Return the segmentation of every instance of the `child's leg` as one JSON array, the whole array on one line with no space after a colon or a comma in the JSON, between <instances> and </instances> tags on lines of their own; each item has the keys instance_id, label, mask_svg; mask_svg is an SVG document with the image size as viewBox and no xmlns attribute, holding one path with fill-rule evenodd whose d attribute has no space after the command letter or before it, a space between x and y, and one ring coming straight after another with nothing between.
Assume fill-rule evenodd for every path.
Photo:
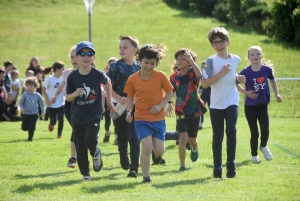
<instances>
[{"instance_id":1,"label":"child's leg","mask_svg":"<svg viewBox=\"0 0 300 201\"><path fill-rule=\"evenodd\" d=\"M260 146L262 147L266 147L269 137L269 121L268 108L268 104L262 104L264 105L260 105L260 109L258 115L258 120L260 125L261 135L261 142Z\"/></svg>"},{"instance_id":2,"label":"child's leg","mask_svg":"<svg viewBox=\"0 0 300 201\"><path fill-rule=\"evenodd\" d=\"M57 113L58 127L58 135L56 135L60 138L61 137L64 124L64 106L61 107L56 109Z\"/></svg>"},{"instance_id":3,"label":"child's leg","mask_svg":"<svg viewBox=\"0 0 300 201\"><path fill-rule=\"evenodd\" d=\"M180 133L179 134L179 150L178 148L179 153L180 165L181 167L185 167L185 163L186 151L186 147L188 136L187 132L182 132Z\"/></svg>"},{"instance_id":4,"label":"child's leg","mask_svg":"<svg viewBox=\"0 0 300 201\"><path fill-rule=\"evenodd\" d=\"M257 117L258 109L256 106L246 106L245 104L244 108L245 114L250 130L251 136L250 140L251 154L253 156L257 156L258 154L257 149L258 151L258 143L259 133L257 124L257 120L258 116Z\"/></svg>"},{"instance_id":5,"label":"child's leg","mask_svg":"<svg viewBox=\"0 0 300 201\"><path fill-rule=\"evenodd\" d=\"M36 129L36 124L38 117L38 115L27 115L31 117L29 117L28 128L28 132L29 136L28 137L28 141L32 141L34 135L35 127Z\"/></svg>"},{"instance_id":6,"label":"child's leg","mask_svg":"<svg viewBox=\"0 0 300 201\"><path fill-rule=\"evenodd\" d=\"M131 161L130 166L130 170L134 170L137 171L139 166L140 148L140 143L137 137L137 134L135 128L134 121L131 123L127 123L128 134L130 149L130 159Z\"/></svg>"},{"instance_id":7,"label":"child's leg","mask_svg":"<svg viewBox=\"0 0 300 201\"><path fill-rule=\"evenodd\" d=\"M84 141L85 145L88 149L90 153L91 156L93 157L97 155L98 155L99 151L98 142L99 133L100 125L100 119L96 119L87 124L85 131L85 136Z\"/></svg>"},{"instance_id":8,"label":"child's leg","mask_svg":"<svg viewBox=\"0 0 300 201\"><path fill-rule=\"evenodd\" d=\"M86 125L83 125L79 126L74 126L73 128L74 138L75 148L76 146L77 158L78 166L82 175L87 176L89 175L89 168L88 153L87 148L84 141L85 139L85 137Z\"/></svg>"},{"instance_id":9,"label":"child's leg","mask_svg":"<svg viewBox=\"0 0 300 201\"><path fill-rule=\"evenodd\" d=\"M224 110L216 109L210 109L211 122L212 126L213 136L212 143L213 157L214 163L214 167L218 168L222 166L222 145L224 134Z\"/></svg>"},{"instance_id":10,"label":"child's leg","mask_svg":"<svg viewBox=\"0 0 300 201\"><path fill-rule=\"evenodd\" d=\"M165 136L165 141L170 140L179 140L179 133L176 131L166 131Z\"/></svg>"},{"instance_id":11,"label":"child's leg","mask_svg":"<svg viewBox=\"0 0 300 201\"><path fill-rule=\"evenodd\" d=\"M74 157L72 158L76 158L76 150L74 140L73 127L72 130L70 140L70 146L71 158ZM72 127L71 122L71 107L70 103L66 101L65 104L64 108L65 112L65 116L67 119L71 127Z\"/></svg>"},{"instance_id":12,"label":"child's leg","mask_svg":"<svg viewBox=\"0 0 300 201\"><path fill-rule=\"evenodd\" d=\"M30 115L22 114L21 119L22 117L22 122L21 129L24 131L28 131L28 126L30 118Z\"/></svg>"},{"instance_id":13,"label":"child's leg","mask_svg":"<svg viewBox=\"0 0 300 201\"><path fill-rule=\"evenodd\" d=\"M231 162L235 160L236 146L236 124L238 116L238 106L234 105L232 105L225 109L226 133L227 137L227 161L231 161Z\"/></svg>"},{"instance_id":14,"label":"child's leg","mask_svg":"<svg viewBox=\"0 0 300 201\"><path fill-rule=\"evenodd\" d=\"M146 137L141 140L142 148L140 159L141 166L143 177L150 177L150 157L152 150L152 137L151 135Z\"/></svg>"},{"instance_id":15,"label":"child's leg","mask_svg":"<svg viewBox=\"0 0 300 201\"><path fill-rule=\"evenodd\" d=\"M50 121L50 125L52 125L54 127L56 125L57 117L57 108L52 108L48 107Z\"/></svg>"}]
</instances>

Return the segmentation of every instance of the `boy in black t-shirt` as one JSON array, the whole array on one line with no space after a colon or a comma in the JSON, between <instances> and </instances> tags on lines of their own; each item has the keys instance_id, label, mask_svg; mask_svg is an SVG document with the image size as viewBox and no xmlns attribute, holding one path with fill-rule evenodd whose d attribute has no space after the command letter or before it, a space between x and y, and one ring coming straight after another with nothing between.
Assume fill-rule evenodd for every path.
<instances>
[{"instance_id":1,"label":"boy in black t-shirt","mask_svg":"<svg viewBox=\"0 0 300 201\"><path fill-rule=\"evenodd\" d=\"M114 107L111 100L112 89L110 79L100 70L95 69L91 65L95 59L95 50L93 44L87 41L84 41L77 44L76 53L76 58L80 67L69 75L67 80L66 97L66 101L72 102L71 119L74 135L74 139L77 155L77 160L80 171L83 176L83 180L90 180L88 154L88 149L93 160L93 168L96 172L100 171L103 166L103 163L100 150L98 146L98 135L100 127L100 121L102 113L101 92L100 84L104 84L107 97L107 107L114 111Z\"/></svg>"}]
</instances>

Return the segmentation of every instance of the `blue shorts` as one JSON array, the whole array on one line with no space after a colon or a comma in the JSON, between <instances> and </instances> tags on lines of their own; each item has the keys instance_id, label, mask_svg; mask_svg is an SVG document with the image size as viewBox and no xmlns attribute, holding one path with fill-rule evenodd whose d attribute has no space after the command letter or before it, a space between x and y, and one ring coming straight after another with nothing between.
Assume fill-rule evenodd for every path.
<instances>
[{"instance_id":1,"label":"blue shorts","mask_svg":"<svg viewBox=\"0 0 300 201\"><path fill-rule=\"evenodd\" d=\"M163 121L150 122L146 121L135 121L135 127L137 134L138 139L139 141L144 138L150 135L152 135L156 138L163 141L165 140L165 136L166 128L165 120L161 120Z\"/></svg>"}]
</instances>

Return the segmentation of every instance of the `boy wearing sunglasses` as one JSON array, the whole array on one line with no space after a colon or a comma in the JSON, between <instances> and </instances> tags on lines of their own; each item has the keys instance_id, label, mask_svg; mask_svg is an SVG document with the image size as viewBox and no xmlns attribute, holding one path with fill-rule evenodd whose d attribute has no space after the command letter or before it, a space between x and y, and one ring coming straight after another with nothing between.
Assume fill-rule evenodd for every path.
<instances>
[{"instance_id":1,"label":"boy wearing sunglasses","mask_svg":"<svg viewBox=\"0 0 300 201\"><path fill-rule=\"evenodd\" d=\"M77 155L77 160L80 172L83 176L83 181L90 180L91 178L89 171L88 149L92 158L94 171L97 172L101 170L103 166L103 163L100 149L98 145L98 135L100 127L100 121L102 113L101 92L100 84L104 84L107 98L107 107L114 111L114 107L111 100L112 90L110 79L105 75L103 71L95 69L92 65L95 59L95 50L93 44L87 41L84 41L77 44L76 51L76 58L79 65L79 68L70 73L67 80L66 97L66 101L72 102L71 119L74 135L74 139Z\"/></svg>"}]
</instances>

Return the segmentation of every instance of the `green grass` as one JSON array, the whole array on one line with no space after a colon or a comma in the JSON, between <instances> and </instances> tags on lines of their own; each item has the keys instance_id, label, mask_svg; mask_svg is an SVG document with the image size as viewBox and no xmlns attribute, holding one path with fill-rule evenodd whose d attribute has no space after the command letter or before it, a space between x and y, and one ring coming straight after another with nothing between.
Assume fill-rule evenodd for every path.
<instances>
[{"instance_id":1,"label":"green grass","mask_svg":"<svg viewBox=\"0 0 300 201\"><path fill-rule=\"evenodd\" d=\"M20 129L20 122L0 124L1 132L0 145L1 149L0 170L1 174L0 195L0 200L117 200L180 200L191 200L195 199L204 200L300 200L299 180L300 174L299 168L300 150L298 143L299 127L298 119L290 118L272 118L269 146L274 156L273 161L264 161L262 153L258 153L262 163L254 164L250 161L249 130L245 118L240 117L237 124L238 138L236 160L238 166L237 177L233 179L212 179L211 128L207 116L204 129L199 132L198 137L200 156L197 162L191 162L187 151L186 163L188 170L184 172L178 172L179 167L178 148L173 141L166 141L166 152L164 157L167 161L167 166L151 166L152 184L142 184L141 168L137 179L127 178L127 172L120 168L117 146L113 145L114 136L112 135L109 143L101 143L104 135L103 122L101 123L100 144L103 153L104 167L98 174L91 170L92 182L82 182L78 167L70 169L65 166L69 156L69 148L70 126L66 123L61 141L56 138L56 127L53 133L47 131L47 122L42 121L38 122L33 142L24 142L28 134ZM167 120L168 131L175 129L175 118L170 116ZM223 146L223 160L226 160L226 145L224 141Z\"/></svg>"},{"instance_id":2,"label":"green grass","mask_svg":"<svg viewBox=\"0 0 300 201\"><path fill-rule=\"evenodd\" d=\"M117 147L111 144L100 144L104 154L104 169L99 173L92 172L93 182L82 183L78 168L72 170L64 167L69 155L70 128L66 122L62 141L55 139L55 133L47 132L47 122L38 122L35 139L32 143L24 142L27 134L20 129L20 123L0 123L0 148L1 152L0 163L1 176L0 191L0 200L90 200L94 199L107 200L142 200L189 200L193 199L210 200L300 200L299 193L300 174L299 169L300 150L298 143L300 110L299 106L300 96L300 81L278 81L280 93L284 100L281 104L276 104L273 94L269 108L271 123L271 131L269 145L274 155L274 160L269 162L263 160L259 165L250 163L249 130L243 112L243 103L241 99L238 124L237 162L239 167L237 178L220 180L212 179L211 129L207 117L204 130L199 133L200 159L194 164L187 157L188 171L181 174L177 171L179 167L178 152L174 142L166 142L167 150L165 156L169 165L151 167L153 181L152 185L141 185L141 176L136 179L125 178L127 173L119 167ZM131 35L137 37L142 45L148 42L155 43L164 42L169 49L166 56L159 65L159 69L170 75L173 62L173 54L181 47L191 48L198 56L198 63L214 53L205 36L213 26L225 26L229 31L231 39L229 51L240 56L242 60L239 70L247 66L245 59L248 47L258 45L262 47L266 58L271 60L275 67L276 77L300 77L299 58L299 49L289 47L275 40L251 32L245 28L223 24L211 18L202 18L191 12L168 6L160 0L97 0L93 8L92 23L92 40L97 52L96 64L99 69L103 69L109 57L118 55L118 35ZM79 0L50 0L1 0L0 5L0 22L1 26L0 37L0 61L10 60L19 67L22 78L32 56L38 56L42 66L49 66L58 60L65 62L67 67L71 67L67 58L70 46L84 40L88 40L88 18L83 2ZM168 130L175 130L175 118L167 118ZM101 133L103 138L103 123ZM224 144L224 158L226 153Z\"/></svg>"}]
</instances>

